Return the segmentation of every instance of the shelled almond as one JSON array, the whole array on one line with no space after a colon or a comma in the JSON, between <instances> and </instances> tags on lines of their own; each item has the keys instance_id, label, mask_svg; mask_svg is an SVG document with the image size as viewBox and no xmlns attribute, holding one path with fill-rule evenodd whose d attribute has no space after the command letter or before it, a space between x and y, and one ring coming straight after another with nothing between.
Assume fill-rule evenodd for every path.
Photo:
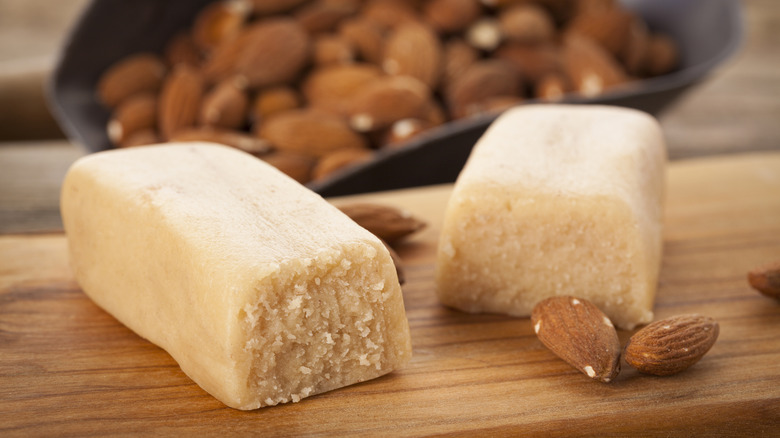
<instances>
[{"instance_id":1,"label":"shelled almond","mask_svg":"<svg viewBox=\"0 0 780 438\"><path fill-rule=\"evenodd\" d=\"M651 32L639 17L613 1L527 0L220 0L209 3L194 18L190 28L176 31L157 53L138 53L117 61L105 71L96 88L98 98L112 113L107 131L115 146L133 146L185 138L221 142L264 157L303 182L326 177L352 164L368 161L376 149L395 147L450 120L496 112L530 99L556 101L573 92L592 97L632 81L669 72L678 64L678 50L670 38Z\"/></svg>"}]
</instances>

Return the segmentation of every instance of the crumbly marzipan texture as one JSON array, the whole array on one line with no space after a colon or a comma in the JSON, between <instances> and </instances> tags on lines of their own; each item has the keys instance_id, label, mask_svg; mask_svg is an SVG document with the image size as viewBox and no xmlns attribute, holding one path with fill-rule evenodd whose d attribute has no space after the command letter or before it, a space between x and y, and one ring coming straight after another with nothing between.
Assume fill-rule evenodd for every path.
<instances>
[{"instance_id":1,"label":"crumbly marzipan texture","mask_svg":"<svg viewBox=\"0 0 780 438\"><path fill-rule=\"evenodd\" d=\"M138 334L166 350L198 385L227 405L239 409L251 409L291 401L383 375L405 364L411 356L411 344L401 291L391 257L382 242L317 195L255 157L227 147L200 143L184 143L96 153L77 161L68 172L62 188L61 211L69 245L71 263L78 283L92 300Z\"/></svg>"}]
</instances>

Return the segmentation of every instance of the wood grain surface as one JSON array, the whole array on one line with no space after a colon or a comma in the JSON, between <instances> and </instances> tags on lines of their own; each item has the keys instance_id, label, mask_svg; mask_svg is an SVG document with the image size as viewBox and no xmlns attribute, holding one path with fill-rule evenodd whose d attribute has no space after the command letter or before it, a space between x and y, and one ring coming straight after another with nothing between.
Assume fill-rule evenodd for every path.
<instances>
[{"instance_id":1,"label":"wood grain surface","mask_svg":"<svg viewBox=\"0 0 780 438\"><path fill-rule=\"evenodd\" d=\"M778 436L780 426L780 303L751 290L744 279L748 269L771 259L780 259L780 152L676 162L670 166L663 263L656 305L656 319L693 311L716 318L722 327L719 341L697 365L679 375L664 378L642 375L626 366L612 385L592 381L554 356L536 338L528 319L491 315L469 315L441 307L432 293L435 247L450 186L445 186L359 197L366 200L400 206L429 221L430 227L400 247L408 282L402 287L413 339L414 357L409 365L387 376L292 403L248 412L229 409L195 385L164 351L145 341L98 308L80 291L68 268L64 235L0 235L0 436L171 435L211 436L229 434L287 436L315 435L408 436L419 435L530 436ZM623 343L632 334L619 332Z\"/></svg>"}]
</instances>

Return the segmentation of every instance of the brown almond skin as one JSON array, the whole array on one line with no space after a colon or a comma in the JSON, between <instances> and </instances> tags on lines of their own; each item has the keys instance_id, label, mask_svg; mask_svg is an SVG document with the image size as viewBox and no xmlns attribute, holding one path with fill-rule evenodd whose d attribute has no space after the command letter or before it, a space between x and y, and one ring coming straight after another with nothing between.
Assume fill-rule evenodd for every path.
<instances>
[{"instance_id":1,"label":"brown almond skin","mask_svg":"<svg viewBox=\"0 0 780 438\"><path fill-rule=\"evenodd\" d=\"M166 79L160 94L158 105L158 126L161 136L165 139L169 139L179 130L193 126L197 119L205 86L204 79L198 70L185 64L178 64Z\"/></svg>"},{"instance_id":2,"label":"brown almond skin","mask_svg":"<svg viewBox=\"0 0 780 438\"><path fill-rule=\"evenodd\" d=\"M270 18L249 26L236 37L218 46L204 66L204 73L210 81L215 82L234 76L244 76L250 89L293 82L308 63L310 56L310 39L308 34L295 20L284 18Z\"/></svg>"},{"instance_id":3,"label":"brown almond skin","mask_svg":"<svg viewBox=\"0 0 780 438\"><path fill-rule=\"evenodd\" d=\"M339 205L339 209L357 223L384 241L392 245L404 238L412 234L425 228L427 224L423 221L413 216L409 213L390 206L370 203L352 203L352 204Z\"/></svg>"},{"instance_id":4,"label":"brown almond skin","mask_svg":"<svg viewBox=\"0 0 780 438\"><path fill-rule=\"evenodd\" d=\"M478 0L430 0L425 5L423 11L424 16L427 22L431 24L437 31L444 33L453 33L463 31L481 16L482 12L481 6Z\"/></svg>"},{"instance_id":5,"label":"brown almond skin","mask_svg":"<svg viewBox=\"0 0 780 438\"><path fill-rule=\"evenodd\" d=\"M297 90L289 86L279 86L265 89L256 95L251 111L251 117L254 123L259 123L277 114L301 107L301 97Z\"/></svg>"},{"instance_id":6,"label":"brown almond skin","mask_svg":"<svg viewBox=\"0 0 780 438\"><path fill-rule=\"evenodd\" d=\"M98 96L102 103L111 108L116 107L128 97L142 93L155 93L159 90L165 76L166 70L165 64L159 56L148 53L141 53L124 58L113 65L101 76L97 86Z\"/></svg>"},{"instance_id":7,"label":"brown almond skin","mask_svg":"<svg viewBox=\"0 0 780 438\"><path fill-rule=\"evenodd\" d=\"M616 331L612 323L598 307L586 300L570 296L558 296L546 299L537 304L532 311L531 319L535 332L542 343L559 357L592 379L606 383L613 381L620 371L620 342Z\"/></svg>"},{"instance_id":8,"label":"brown almond skin","mask_svg":"<svg viewBox=\"0 0 780 438\"><path fill-rule=\"evenodd\" d=\"M202 59L200 50L195 44L190 34L186 32L180 32L168 41L164 53L165 59L169 67L172 68L181 63L195 67L200 65Z\"/></svg>"},{"instance_id":9,"label":"brown almond skin","mask_svg":"<svg viewBox=\"0 0 780 438\"><path fill-rule=\"evenodd\" d=\"M750 271L747 276L749 284L758 291L767 296L780 300L780 261L776 261L758 267Z\"/></svg>"},{"instance_id":10,"label":"brown almond skin","mask_svg":"<svg viewBox=\"0 0 780 438\"><path fill-rule=\"evenodd\" d=\"M108 124L108 135L110 140L116 145L124 144L128 138L139 131L152 130L156 129L157 119L157 96L150 93L141 93L143 94L133 96L127 99L117 108Z\"/></svg>"},{"instance_id":11,"label":"brown almond skin","mask_svg":"<svg viewBox=\"0 0 780 438\"><path fill-rule=\"evenodd\" d=\"M478 106L482 102L492 97L503 96L518 96L520 89L520 82L518 74L509 64L501 60L487 60L477 62L470 66L460 77L455 79L447 91L446 95L451 115L456 118L464 117L474 113L473 106Z\"/></svg>"},{"instance_id":12,"label":"brown almond skin","mask_svg":"<svg viewBox=\"0 0 780 438\"><path fill-rule=\"evenodd\" d=\"M354 64L330 66L314 70L303 82L301 89L303 95L308 102L310 106L332 113L342 115L347 115L353 103L355 95L367 84L381 76L381 70L376 66L365 63L358 63Z\"/></svg>"},{"instance_id":13,"label":"brown almond skin","mask_svg":"<svg viewBox=\"0 0 780 438\"><path fill-rule=\"evenodd\" d=\"M311 174L317 158L308 155L292 153L281 151L277 151L262 157L265 162L272 165L301 184L305 184L311 181Z\"/></svg>"},{"instance_id":14,"label":"brown almond skin","mask_svg":"<svg viewBox=\"0 0 780 438\"><path fill-rule=\"evenodd\" d=\"M199 121L201 125L230 129L237 129L243 127L246 121L249 103L248 97L243 87L242 81L228 79L218 84L208 93L204 96L199 116Z\"/></svg>"},{"instance_id":15,"label":"brown almond skin","mask_svg":"<svg viewBox=\"0 0 780 438\"><path fill-rule=\"evenodd\" d=\"M434 90L441 79L442 65L442 47L437 35L430 26L420 23L404 23L396 28L394 32L390 35L385 45L382 66L385 72L392 75L407 75L412 76L420 80Z\"/></svg>"},{"instance_id":16,"label":"brown almond skin","mask_svg":"<svg viewBox=\"0 0 780 438\"><path fill-rule=\"evenodd\" d=\"M224 41L228 40L237 36L242 29L251 11L251 5L243 1L219 1L211 3L204 7L195 18L192 30L192 39L196 46L205 51L211 50Z\"/></svg>"},{"instance_id":17,"label":"brown almond skin","mask_svg":"<svg viewBox=\"0 0 780 438\"><path fill-rule=\"evenodd\" d=\"M563 61L565 72L570 80L573 90L587 97L599 95L609 88L627 82L627 76L621 65L606 51L600 46L588 38L571 32L564 40Z\"/></svg>"},{"instance_id":18,"label":"brown almond skin","mask_svg":"<svg viewBox=\"0 0 780 438\"><path fill-rule=\"evenodd\" d=\"M711 318L696 314L687 314L675 316L662 320L654 322L641 329L630 338L624 349L623 357L629 365L644 373L660 376L666 376L678 373L685 370L696 363L707 353L717 340L719 332L719 324Z\"/></svg>"},{"instance_id":19,"label":"brown almond skin","mask_svg":"<svg viewBox=\"0 0 780 438\"><path fill-rule=\"evenodd\" d=\"M350 124L353 129L362 132L374 131L388 127L397 121L407 118L423 118L429 110L430 92L427 86L413 77L403 76L382 76L368 83L356 92L349 108Z\"/></svg>"},{"instance_id":20,"label":"brown almond skin","mask_svg":"<svg viewBox=\"0 0 780 438\"><path fill-rule=\"evenodd\" d=\"M315 166L312 172L312 179L316 181L326 179L343 170L355 165L369 161L373 155L372 151L368 149L358 149L353 148L334 151L322 157Z\"/></svg>"},{"instance_id":21,"label":"brown almond skin","mask_svg":"<svg viewBox=\"0 0 780 438\"><path fill-rule=\"evenodd\" d=\"M341 117L311 109L288 110L262 123L258 133L260 137L269 141L278 150L321 157L341 148L363 149L367 147L367 140L359 134L353 131Z\"/></svg>"},{"instance_id":22,"label":"brown almond skin","mask_svg":"<svg viewBox=\"0 0 780 438\"><path fill-rule=\"evenodd\" d=\"M528 4L520 4L506 9L499 14L499 22L506 39L517 43L533 45L552 41L555 35L555 26L552 19L542 7L530 3Z\"/></svg>"}]
</instances>

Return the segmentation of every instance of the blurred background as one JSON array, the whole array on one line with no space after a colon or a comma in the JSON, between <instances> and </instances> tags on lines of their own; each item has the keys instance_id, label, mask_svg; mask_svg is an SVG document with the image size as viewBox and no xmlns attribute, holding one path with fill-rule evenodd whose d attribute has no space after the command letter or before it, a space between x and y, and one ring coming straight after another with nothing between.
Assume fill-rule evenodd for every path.
<instances>
[{"instance_id":1,"label":"blurred background","mask_svg":"<svg viewBox=\"0 0 780 438\"><path fill-rule=\"evenodd\" d=\"M45 98L45 84L64 37L88 2L84 0L0 0L0 233L59 230L58 201L60 184L67 167L85 151L67 141L49 114ZM683 159L714 154L729 154L780 149L780 15L780 3L776 0L743 0L745 31L743 44L738 53L704 82L695 87L661 115L661 122L667 136L671 159Z\"/></svg>"}]
</instances>

